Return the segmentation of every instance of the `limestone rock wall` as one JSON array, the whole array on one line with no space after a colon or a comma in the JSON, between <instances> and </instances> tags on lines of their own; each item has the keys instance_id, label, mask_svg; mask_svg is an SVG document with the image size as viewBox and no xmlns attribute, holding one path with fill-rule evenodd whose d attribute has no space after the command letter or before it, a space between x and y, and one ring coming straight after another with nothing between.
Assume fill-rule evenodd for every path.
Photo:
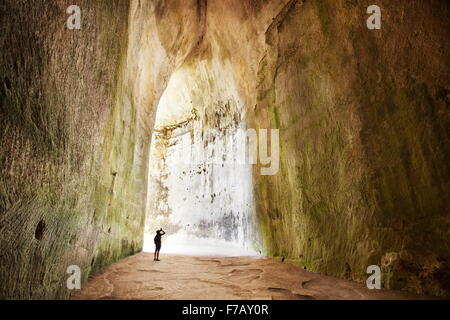
<instances>
[{"instance_id":1,"label":"limestone rock wall","mask_svg":"<svg viewBox=\"0 0 450 320\"><path fill-rule=\"evenodd\" d=\"M238 95L243 104L248 128L280 128L281 168L276 176L260 176L256 167L253 176L258 222L268 255L285 257L317 271L363 282L369 264L382 264L385 287L438 295L449 295L449 138L448 134L449 6L446 1L380 0L377 4L382 8L382 30L366 29L366 9L369 4L360 0L302 0L268 1L237 0L209 1L81 0L83 30L69 31L64 27L68 0L3 1L1 5L0 116L0 263L0 298L66 298L65 272L68 265L80 265L83 279L103 266L142 248L149 149L156 107L174 69L203 60L230 66Z\"/></svg>"},{"instance_id":2,"label":"limestone rock wall","mask_svg":"<svg viewBox=\"0 0 450 320\"><path fill-rule=\"evenodd\" d=\"M0 100L0 215L0 298L65 298L71 293L66 289L67 267L74 264L80 267L83 281L104 266L141 250L143 242L147 180L148 156L156 106L174 67L181 64L197 46L202 33L202 10L192 10L197 1L174 1L167 5L161 2L130 0L92 1L76 1L81 10L81 30L67 30L65 23L69 16L65 10L74 3L65 0L45 1L25 1L3 1L0 7L2 16L0 41L2 46ZM189 16L181 31L177 22L180 15Z\"/></svg>"},{"instance_id":3,"label":"limestone rock wall","mask_svg":"<svg viewBox=\"0 0 450 320\"><path fill-rule=\"evenodd\" d=\"M69 1L3 1L0 7L2 16L0 41L2 49L1 67L0 150L0 248L0 298L64 298L68 293L65 284L67 267L74 264L81 267L83 279L92 271L100 268L102 258L97 255L98 242L105 238L110 242L111 256L125 256L139 249L135 227L119 226L115 223L121 217L109 210L99 210L100 205L113 207L110 189L112 175L102 176L104 131L114 105L121 60L126 51L128 16L128 3L123 1L79 1L83 20L82 29L70 31L65 26ZM129 242L122 242L122 238L128 238Z\"/></svg>"},{"instance_id":4,"label":"limestone rock wall","mask_svg":"<svg viewBox=\"0 0 450 320\"><path fill-rule=\"evenodd\" d=\"M448 19L449 5L442 1L378 1L382 14L382 30L369 30L366 25L368 3L361 1L296 0L259 2L230 0L208 2L206 41L211 59L230 61L235 71L234 77L247 110L248 128L280 129L281 171L275 176L261 176L257 167L253 173L257 212L267 254L286 257L313 270L358 281L366 281L366 267L373 264L382 266L384 287L402 289L425 294L449 295L449 177L448 94L449 74Z\"/></svg>"},{"instance_id":5,"label":"limestone rock wall","mask_svg":"<svg viewBox=\"0 0 450 320\"><path fill-rule=\"evenodd\" d=\"M257 100L253 121L255 126L280 128L281 142L281 173L272 177L255 176L255 192L259 215L269 254L288 257L311 269L359 281L366 280L366 267L373 264L382 266L384 287L408 290L424 294L449 295L449 177L448 94L449 76L448 19L449 5L442 1L377 1L382 10L382 29L371 31L366 28L366 3L362 1L291 1L275 18L265 33L266 45L258 68Z\"/></svg>"},{"instance_id":6,"label":"limestone rock wall","mask_svg":"<svg viewBox=\"0 0 450 320\"><path fill-rule=\"evenodd\" d=\"M154 105L165 85L165 78L171 65L158 39L152 3L142 4L138 1L78 1L77 5L81 8L81 30L68 30L65 25L69 1L5 1L1 3L2 23L1 45L2 49L1 69L0 150L0 237L1 257L0 262L1 298L66 298L69 293L66 287L66 267L77 264L81 269L83 282L91 274L110 263L141 250L143 243L143 227L147 182L148 150ZM161 70L151 64L157 64L156 56L160 57Z\"/></svg>"},{"instance_id":7,"label":"limestone rock wall","mask_svg":"<svg viewBox=\"0 0 450 320\"><path fill-rule=\"evenodd\" d=\"M255 222L251 168L243 158L239 143L245 144L245 110L237 92L230 65L225 66L207 60L187 65L174 72L166 90L159 103L155 125L157 129L152 139L147 216L148 250L152 250L155 231L161 227L168 233L164 240L165 251L170 250L205 252L216 246L214 253L223 254L223 245L237 253L254 254L258 248ZM173 111L174 105L185 107ZM166 122L168 112L172 121Z\"/></svg>"}]
</instances>

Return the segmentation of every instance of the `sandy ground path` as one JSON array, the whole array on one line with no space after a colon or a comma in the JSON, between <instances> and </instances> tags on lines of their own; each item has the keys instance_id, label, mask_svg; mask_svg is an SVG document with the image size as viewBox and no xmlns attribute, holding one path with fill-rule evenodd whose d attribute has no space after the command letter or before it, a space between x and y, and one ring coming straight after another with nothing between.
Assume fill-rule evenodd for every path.
<instances>
[{"instance_id":1,"label":"sandy ground path","mask_svg":"<svg viewBox=\"0 0 450 320\"><path fill-rule=\"evenodd\" d=\"M189 300L240 299L291 299L302 300L325 299L418 299L422 297L403 292L386 290L368 290L364 285L318 274L313 272L307 271L290 263L282 262L272 259L259 259L243 257L202 257L161 254L161 261L155 262L151 253L140 253L126 258L105 268L89 280L80 291L73 294L71 299L185 299Z\"/></svg>"}]
</instances>

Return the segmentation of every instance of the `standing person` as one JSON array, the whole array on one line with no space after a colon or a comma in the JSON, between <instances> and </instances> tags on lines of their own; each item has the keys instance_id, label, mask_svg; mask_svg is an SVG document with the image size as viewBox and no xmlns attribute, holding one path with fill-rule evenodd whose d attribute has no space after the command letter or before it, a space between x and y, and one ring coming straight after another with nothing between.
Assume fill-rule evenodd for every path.
<instances>
[{"instance_id":1,"label":"standing person","mask_svg":"<svg viewBox=\"0 0 450 320\"><path fill-rule=\"evenodd\" d=\"M154 237L155 249L154 257L154 261L160 261L159 259L159 255L161 247L161 237L166 234L165 233L161 227L161 229L156 231L156 236Z\"/></svg>"}]
</instances>

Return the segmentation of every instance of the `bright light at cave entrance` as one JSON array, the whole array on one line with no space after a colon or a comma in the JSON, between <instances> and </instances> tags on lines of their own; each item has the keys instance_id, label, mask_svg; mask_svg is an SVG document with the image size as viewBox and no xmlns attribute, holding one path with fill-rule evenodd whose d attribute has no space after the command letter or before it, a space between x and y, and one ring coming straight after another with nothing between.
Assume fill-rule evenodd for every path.
<instances>
[{"instance_id":1,"label":"bright light at cave entrance","mask_svg":"<svg viewBox=\"0 0 450 320\"><path fill-rule=\"evenodd\" d=\"M163 244L162 252L170 254L178 254L200 256L259 256L261 255L252 249L247 249L240 245L231 243L223 240L211 238L201 238L190 235L187 232L179 231L172 235L168 235ZM146 232L145 239L144 252L154 252L155 248L153 241L154 235Z\"/></svg>"},{"instance_id":2,"label":"bright light at cave entrance","mask_svg":"<svg viewBox=\"0 0 450 320\"><path fill-rule=\"evenodd\" d=\"M163 237L162 252L196 255L231 256L257 256L259 251L258 238L254 226L254 203L252 191L252 169L250 165L232 162L218 165L212 161L213 156L218 157L217 150L209 147L235 140L238 129L244 126L243 107L235 88L231 73L224 69L211 68L205 63L200 63L196 66L178 70L172 77L159 103L152 142L149 167L149 186L144 251L154 252L153 239L157 229L162 228L168 233ZM216 130L217 134L212 137L197 137L192 133L199 128ZM190 138L190 154L183 153L183 138ZM238 155L228 152L218 156L231 159ZM184 154L184 159L180 159L179 154Z\"/></svg>"}]
</instances>

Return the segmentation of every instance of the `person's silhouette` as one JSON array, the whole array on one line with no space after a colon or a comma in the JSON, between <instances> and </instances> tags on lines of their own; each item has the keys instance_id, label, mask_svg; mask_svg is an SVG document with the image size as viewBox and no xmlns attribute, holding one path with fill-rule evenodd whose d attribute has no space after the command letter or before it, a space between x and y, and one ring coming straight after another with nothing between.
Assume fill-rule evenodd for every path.
<instances>
[{"instance_id":1,"label":"person's silhouette","mask_svg":"<svg viewBox=\"0 0 450 320\"><path fill-rule=\"evenodd\" d=\"M161 247L161 238L165 233L162 228L161 229L156 231L156 236L154 237L155 249L154 257L154 261L160 261L159 259L159 255Z\"/></svg>"}]
</instances>

